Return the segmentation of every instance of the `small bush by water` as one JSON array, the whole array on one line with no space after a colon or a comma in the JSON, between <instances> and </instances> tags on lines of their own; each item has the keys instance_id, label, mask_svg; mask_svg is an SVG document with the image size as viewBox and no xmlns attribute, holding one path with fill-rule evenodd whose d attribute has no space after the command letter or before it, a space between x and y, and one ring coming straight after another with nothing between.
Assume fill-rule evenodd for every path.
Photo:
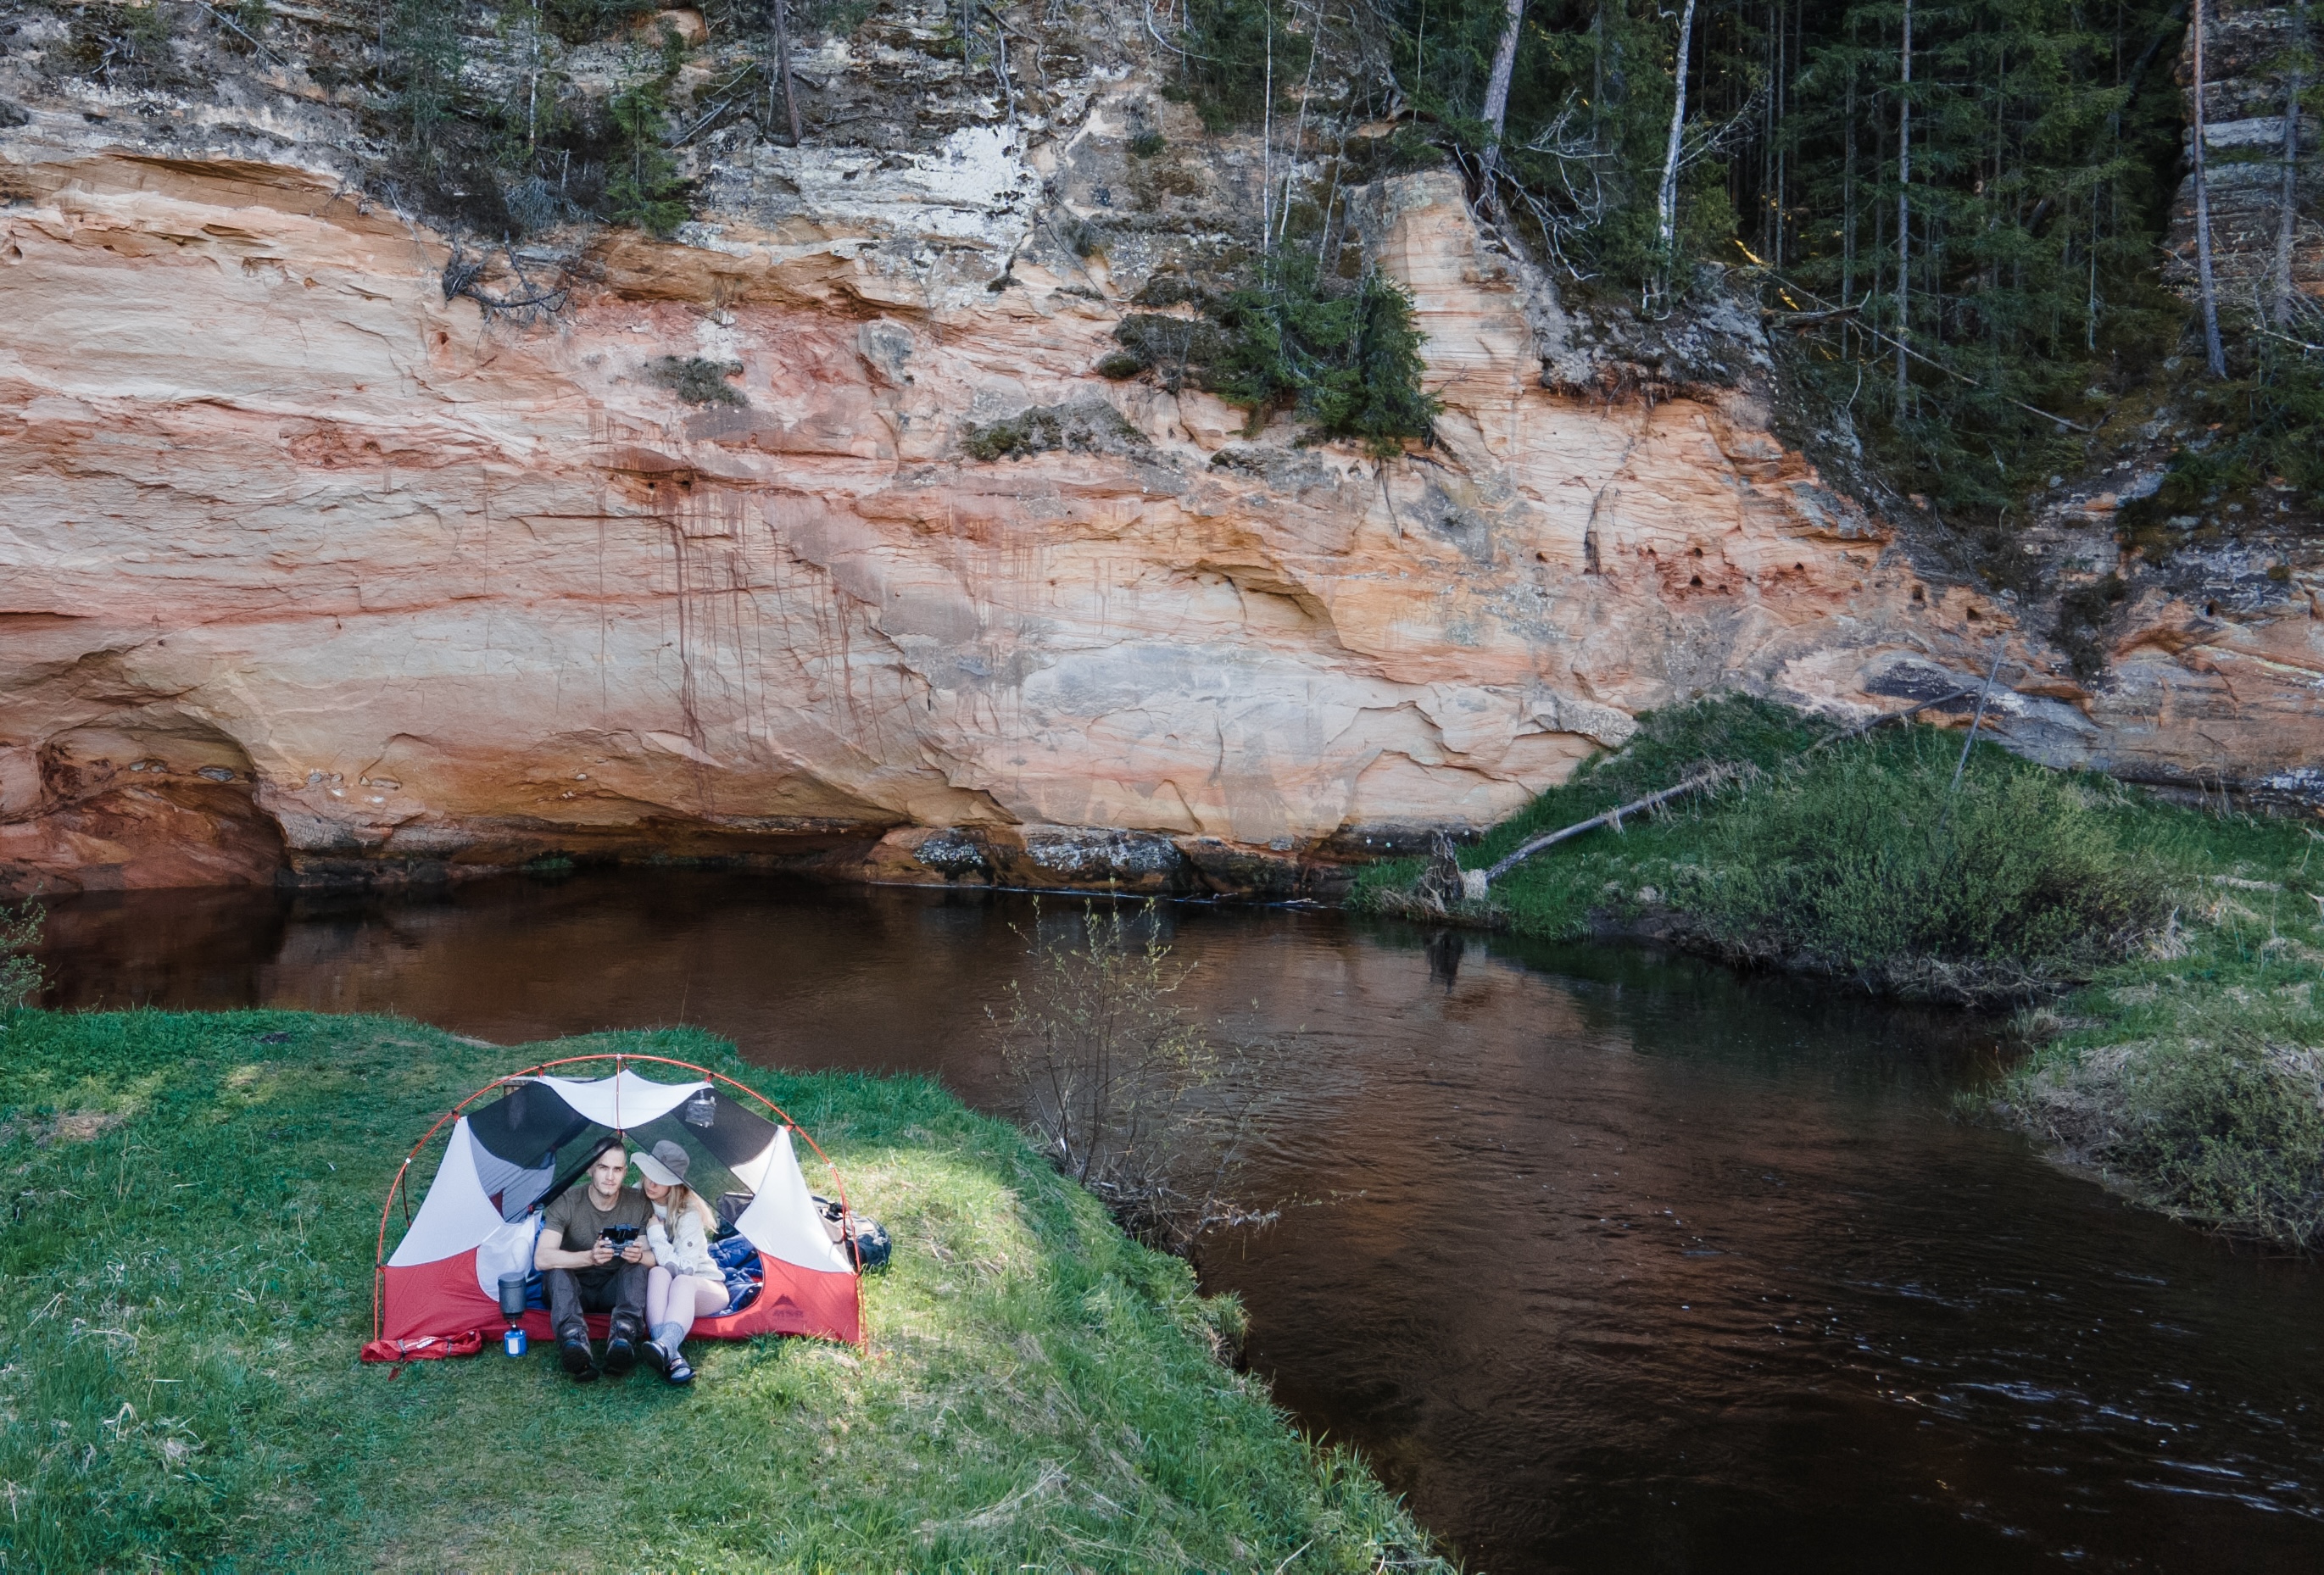
<instances>
[{"instance_id":1,"label":"small bush by water","mask_svg":"<svg viewBox=\"0 0 2324 1575\"><path fill-rule=\"evenodd\" d=\"M1929 727L1888 729L1801 757L1831 725L1751 698L1724 697L1642 717L1638 735L1459 854L1464 868L1483 868L1538 833L1577 823L1722 762L1745 768L1730 786L1540 852L1450 917L1550 937L1646 934L1736 961L1821 972L1884 992L1972 1004L2019 1000L2029 1054L1996 1091L1998 1113L2139 1201L2195 1224L2303 1248L2324 1248L2324 834L2297 820L2209 814L2173 806L2102 778L2051 771L1979 743L1952 792L1960 736ZM1408 861L1375 867L1360 883L1354 906L1392 912L1419 870Z\"/></svg>"},{"instance_id":2,"label":"small bush by water","mask_svg":"<svg viewBox=\"0 0 2324 1575\"><path fill-rule=\"evenodd\" d=\"M2157 869L2128 850L2089 786L1989 750L1956 790L1948 785L1958 753L1946 736L1923 728L1896 738L1845 746L1743 788L1695 824L1698 861L1673 865L1666 900L1699 918L1705 933L1729 957L1850 978L1906 995L1978 999L2082 976L2126 954L2167 912Z\"/></svg>"},{"instance_id":3,"label":"small bush by water","mask_svg":"<svg viewBox=\"0 0 2324 1575\"><path fill-rule=\"evenodd\" d=\"M2324 1245L2324 1051L2296 1044L2268 1042L2228 1022L2207 1038L2112 1045L2045 1066L2017 1082L2015 1102L2032 1126L2080 1161L2132 1180L2149 1202L2184 1218L2310 1249Z\"/></svg>"},{"instance_id":4,"label":"small bush by water","mask_svg":"<svg viewBox=\"0 0 2324 1575\"><path fill-rule=\"evenodd\" d=\"M1008 986L1008 1011L992 1015L1005 1064L1017 1085L1030 1138L1059 1169L1101 1199L1123 1228L1146 1245L1182 1254L1213 1226L1270 1223L1276 1215L1250 1211L1231 1195L1241 1174L1242 1145L1257 1112L1258 1044L1220 1045L1176 999L1188 971L1159 939L1150 900L1141 914L1085 902L1079 915L1045 924L1038 900L1027 942L1026 973Z\"/></svg>"},{"instance_id":5,"label":"small bush by water","mask_svg":"<svg viewBox=\"0 0 2324 1575\"><path fill-rule=\"evenodd\" d=\"M0 1569L1012 1570L1023 1568L1440 1570L1411 1521L1351 1457L1304 1442L1251 1380L1217 1359L1240 1322L1233 1303L1200 1297L1185 1264L1138 1246L1005 1124L975 1115L926 1080L767 1073L698 1031L604 1035L521 1050L482 1046L407 1021L272 1012L17 1015L0 1061ZM411 1140L453 1101L497 1074L549 1055L618 1048L669 1055L738 1074L786 1106L844 1165L852 1197L895 1234L892 1266L866 1283L867 1349L788 1340L696 1347L697 1384L673 1391L646 1371L580 1388L563 1377L544 1341L530 1356L363 1368L381 1196Z\"/></svg>"},{"instance_id":6,"label":"small bush by water","mask_svg":"<svg viewBox=\"0 0 2324 1575\"><path fill-rule=\"evenodd\" d=\"M4 1031L17 1011L37 994L42 981L42 969L32 953L40 940L44 926L45 910L30 902L14 906L0 905L0 1031Z\"/></svg>"}]
</instances>

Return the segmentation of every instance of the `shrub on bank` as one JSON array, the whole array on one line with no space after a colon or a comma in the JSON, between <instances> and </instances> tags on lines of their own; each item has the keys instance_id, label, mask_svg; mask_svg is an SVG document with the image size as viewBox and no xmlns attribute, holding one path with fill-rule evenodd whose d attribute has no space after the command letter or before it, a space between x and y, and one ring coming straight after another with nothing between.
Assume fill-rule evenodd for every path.
<instances>
[{"instance_id":1,"label":"shrub on bank","mask_svg":"<svg viewBox=\"0 0 2324 1575\"><path fill-rule=\"evenodd\" d=\"M1957 751L1946 736L1921 728L1897 738L1844 745L1748 786L1698 821L1697 861L1673 871L1667 896L1729 957L1848 977L1906 995L1967 998L2008 993L2089 973L2126 955L2168 912L2158 869L2124 846L2116 823L2097 806L2093 789L2070 777L1986 751L1952 787Z\"/></svg>"},{"instance_id":2,"label":"shrub on bank","mask_svg":"<svg viewBox=\"0 0 2324 1575\"><path fill-rule=\"evenodd\" d=\"M1588 818L1720 764L1739 769L1725 787L1539 853L1497 881L1484 920L1559 939L1636 926L1733 961L1842 976L1890 994L1960 1000L1990 999L2080 978L2128 953L2168 911L2157 861L2124 842L2118 790L2022 762L1992 744L1978 745L1955 788L1960 736L1932 727L1899 727L1808 751L1839 728L1766 701L1730 695L1647 714L1624 749L1591 763L1462 854L1463 867L1483 868L1531 836ZM1369 872L1356 906L1372 905L1415 873L1409 863Z\"/></svg>"},{"instance_id":3,"label":"shrub on bank","mask_svg":"<svg viewBox=\"0 0 2324 1575\"><path fill-rule=\"evenodd\" d=\"M2232 1236L2324 1250L2324 838L2304 824L2145 805L2135 811L2140 842L2155 852L2170 875L2175 908L2144 954L2105 971L2093 985L2020 1019L2033 1051L2003 1082L1996 1105L2003 1117L2150 1207Z\"/></svg>"},{"instance_id":4,"label":"shrub on bank","mask_svg":"<svg viewBox=\"0 0 2324 1575\"><path fill-rule=\"evenodd\" d=\"M2324 1246L2324 1051L2293 1043L2272 1043L2227 1022L2215 1037L2106 1047L2039 1066L2016 1080L2009 1107L2029 1126L2073 1158L2124 1180L2142 1200L2180 1218L2310 1250Z\"/></svg>"}]
</instances>

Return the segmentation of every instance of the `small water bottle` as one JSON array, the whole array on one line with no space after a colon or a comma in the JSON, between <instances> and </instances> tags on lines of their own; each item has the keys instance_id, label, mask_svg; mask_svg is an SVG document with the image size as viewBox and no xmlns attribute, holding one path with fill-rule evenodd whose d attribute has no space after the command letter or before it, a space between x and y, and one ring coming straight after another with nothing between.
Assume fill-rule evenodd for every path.
<instances>
[{"instance_id":1,"label":"small water bottle","mask_svg":"<svg viewBox=\"0 0 2324 1575\"><path fill-rule=\"evenodd\" d=\"M512 1325L507 1329L504 1338L504 1351L509 1358L519 1358L524 1356L528 1349L528 1338L525 1331L521 1326Z\"/></svg>"}]
</instances>

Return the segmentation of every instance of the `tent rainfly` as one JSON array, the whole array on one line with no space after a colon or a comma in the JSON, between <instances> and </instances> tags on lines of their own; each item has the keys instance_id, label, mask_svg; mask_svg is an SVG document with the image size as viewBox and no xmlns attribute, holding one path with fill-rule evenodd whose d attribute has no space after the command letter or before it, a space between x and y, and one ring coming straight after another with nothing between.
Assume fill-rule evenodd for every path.
<instances>
[{"instance_id":1,"label":"tent rainfly","mask_svg":"<svg viewBox=\"0 0 2324 1575\"><path fill-rule=\"evenodd\" d=\"M862 1334L857 1272L850 1251L833 1240L790 1142L795 1125L779 1107L733 1079L688 1064L652 1055L597 1055L547 1063L500 1079L472 1095L423 1136L398 1173L383 1210L375 1276L374 1340L364 1348L364 1359L391 1361L475 1349L506 1325L497 1297L501 1275L531 1268L543 1207L567 1185L583 1184L580 1164L606 1134L622 1134L641 1147L671 1138L690 1150L695 1189L717 1202L756 1253L764 1285L745 1306L695 1323L694 1338L743 1339L765 1333L799 1334L855 1343ZM441 1163L416 1214L410 1214L406 1179L420 1153L447 1121L452 1125ZM405 1198L409 1226L391 1254L387 1232L399 1194ZM653 1082L632 1069L642 1064L696 1073L691 1082ZM835 1168L803 1131L799 1133L834 1177L850 1243L855 1237ZM536 1306L521 1322L531 1337L551 1338L548 1313ZM587 1063L613 1063L611 1075L586 1078L549 1073ZM604 1317L591 1317L592 1334L603 1338Z\"/></svg>"}]
</instances>

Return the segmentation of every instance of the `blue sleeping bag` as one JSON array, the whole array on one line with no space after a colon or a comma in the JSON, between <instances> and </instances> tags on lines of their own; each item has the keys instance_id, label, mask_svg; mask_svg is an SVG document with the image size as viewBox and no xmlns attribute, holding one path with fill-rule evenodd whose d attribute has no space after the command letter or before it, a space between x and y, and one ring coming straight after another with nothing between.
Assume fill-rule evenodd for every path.
<instances>
[{"instance_id":1,"label":"blue sleeping bag","mask_svg":"<svg viewBox=\"0 0 2324 1575\"><path fill-rule=\"evenodd\" d=\"M756 1248L747 1239L736 1234L710 1244L710 1257L724 1275L730 1300L721 1315L735 1313L752 1304L763 1287L763 1270Z\"/></svg>"}]
</instances>

